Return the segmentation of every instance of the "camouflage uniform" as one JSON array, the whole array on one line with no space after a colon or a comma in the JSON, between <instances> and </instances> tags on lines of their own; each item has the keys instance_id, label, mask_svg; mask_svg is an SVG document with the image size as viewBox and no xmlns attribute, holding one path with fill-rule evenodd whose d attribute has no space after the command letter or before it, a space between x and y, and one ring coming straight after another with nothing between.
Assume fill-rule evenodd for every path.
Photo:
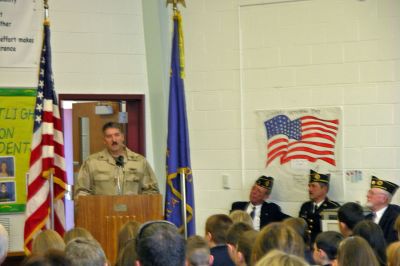
<instances>
[{"instance_id":1,"label":"camouflage uniform","mask_svg":"<svg viewBox=\"0 0 400 266\"><path fill-rule=\"evenodd\" d=\"M119 195L117 176L119 170L121 192L120 194L152 194L159 193L159 191L156 177L151 167L143 156L125 148L124 161L125 163L122 169L116 165L115 159L110 154L107 149L89 156L83 164L79 172L75 187L75 196L86 195Z\"/></svg>"}]
</instances>

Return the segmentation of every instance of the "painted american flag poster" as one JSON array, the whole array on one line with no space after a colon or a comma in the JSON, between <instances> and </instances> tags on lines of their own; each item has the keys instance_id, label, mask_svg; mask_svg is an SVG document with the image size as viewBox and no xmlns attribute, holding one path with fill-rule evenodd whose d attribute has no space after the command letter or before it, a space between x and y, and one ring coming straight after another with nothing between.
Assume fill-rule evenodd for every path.
<instances>
[{"instance_id":1,"label":"painted american flag poster","mask_svg":"<svg viewBox=\"0 0 400 266\"><path fill-rule=\"evenodd\" d=\"M330 107L328 108L317 108L257 111L257 115L259 119L259 138L261 141L262 152L264 167L265 174L271 175L278 179L275 183L280 185L286 191L291 191L290 195L286 194L283 200L287 200L291 197L297 200L301 198L307 199L306 191L309 170L312 169L322 173L330 173L333 177L337 176L338 180L338 184L333 185L332 193L336 193L341 194L342 188L341 179L342 158L341 154L342 150L342 112L340 108L336 107ZM282 193L278 193L279 188L275 193L278 199Z\"/></svg>"},{"instance_id":2,"label":"painted american flag poster","mask_svg":"<svg viewBox=\"0 0 400 266\"><path fill-rule=\"evenodd\" d=\"M267 146L267 165L278 159L282 165L293 159L304 159L313 162L320 160L324 161L334 166L336 165L335 154L335 149L336 139L339 127L339 119L330 120L324 119L311 115L305 115L293 120L286 115L278 115L264 122L266 129L267 137L268 141Z\"/></svg>"}]
</instances>

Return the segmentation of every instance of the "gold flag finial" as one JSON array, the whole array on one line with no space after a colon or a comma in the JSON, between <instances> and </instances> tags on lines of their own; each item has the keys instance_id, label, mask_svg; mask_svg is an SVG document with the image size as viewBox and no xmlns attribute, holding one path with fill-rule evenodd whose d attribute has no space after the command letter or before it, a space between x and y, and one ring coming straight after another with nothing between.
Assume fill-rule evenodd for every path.
<instances>
[{"instance_id":1,"label":"gold flag finial","mask_svg":"<svg viewBox=\"0 0 400 266\"><path fill-rule=\"evenodd\" d=\"M172 4L174 9L177 8L177 4L179 3L184 7L186 7L185 0L167 0L166 4L168 7L168 4Z\"/></svg>"}]
</instances>

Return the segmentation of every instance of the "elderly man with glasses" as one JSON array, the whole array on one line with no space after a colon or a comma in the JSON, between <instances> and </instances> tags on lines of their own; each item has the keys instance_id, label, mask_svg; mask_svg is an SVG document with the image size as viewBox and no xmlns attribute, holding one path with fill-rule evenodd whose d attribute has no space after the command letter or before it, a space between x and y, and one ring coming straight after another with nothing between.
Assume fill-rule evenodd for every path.
<instances>
[{"instance_id":1,"label":"elderly man with glasses","mask_svg":"<svg viewBox=\"0 0 400 266\"><path fill-rule=\"evenodd\" d=\"M394 226L396 219L400 214L400 206L392 204L390 204L393 196L398 188L398 185L388 181L382 180L374 176L372 176L370 185L370 189L367 194L367 207L371 210L370 214L365 217L371 220L382 228L385 238L388 244L393 242L398 241L398 235L395 230Z\"/></svg>"}]
</instances>

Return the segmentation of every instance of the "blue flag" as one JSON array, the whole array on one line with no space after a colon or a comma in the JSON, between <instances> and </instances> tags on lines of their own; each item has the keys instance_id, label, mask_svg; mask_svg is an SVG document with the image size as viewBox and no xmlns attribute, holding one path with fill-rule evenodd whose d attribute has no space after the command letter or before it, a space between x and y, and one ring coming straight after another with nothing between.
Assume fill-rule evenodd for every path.
<instances>
[{"instance_id":1,"label":"blue flag","mask_svg":"<svg viewBox=\"0 0 400 266\"><path fill-rule=\"evenodd\" d=\"M180 15L177 11L173 19L174 23L171 62L168 124L167 153L167 178L165 204L165 219L173 223L179 228L184 228L182 211L183 203L181 183L182 173L185 173L186 210L187 236L195 235L194 193L192 171L190 161L189 138L187 122L183 75L183 47L183 38L181 28L181 19Z\"/></svg>"}]
</instances>

